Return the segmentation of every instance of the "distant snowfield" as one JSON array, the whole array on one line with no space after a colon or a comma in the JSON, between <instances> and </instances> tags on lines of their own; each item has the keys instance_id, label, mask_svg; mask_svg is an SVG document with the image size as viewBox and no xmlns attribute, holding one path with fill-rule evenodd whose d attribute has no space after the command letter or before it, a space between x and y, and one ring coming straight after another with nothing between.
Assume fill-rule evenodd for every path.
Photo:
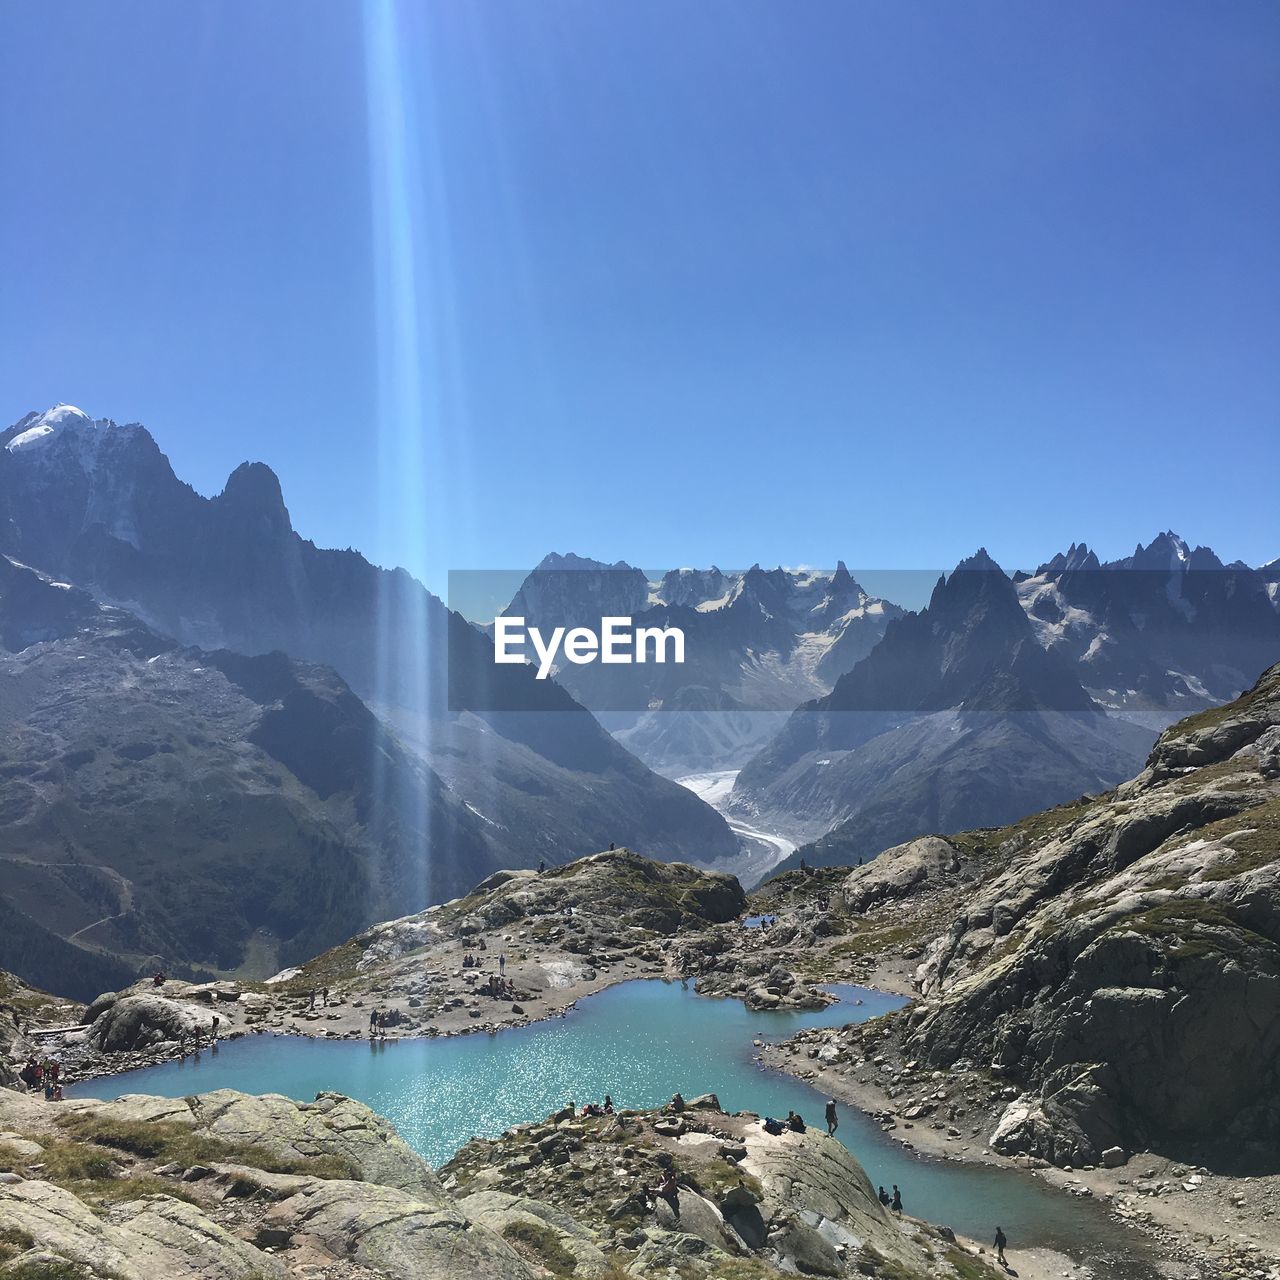
<instances>
[{"instance_id":1,"label":"distant snowfield","mask_svg":"<svg viewBox=\"0 0 1280 1280\"><path fill-rule=\"evenodd\" d=\"M798 848L795 842L782 835L762 830L746 823L737 815L727 812L726 807L739 770L722 770L685 775L673 779L723 814L731 829L739 837L740 851L736 857L721 859L704 864L709 869L729 872L737 876L746 889L753 887L766 877L772 869L792 854Z\"/></svg>"}]
</instances>

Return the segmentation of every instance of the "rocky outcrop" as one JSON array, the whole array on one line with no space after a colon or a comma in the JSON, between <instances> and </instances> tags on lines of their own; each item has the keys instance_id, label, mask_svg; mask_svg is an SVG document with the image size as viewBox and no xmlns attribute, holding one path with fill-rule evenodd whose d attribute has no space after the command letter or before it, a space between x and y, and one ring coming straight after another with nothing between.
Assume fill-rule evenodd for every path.
<instances>
[{"instance_id":1,"label":"rocky outcrop","mask_svg":"<svg viewBox=\"0 0 1280 1280\"><path fill-rule=\"evenodd\" d=\"M561 1211L543 1202L494 1190L474 1192L458 1200L458 1206L469 1218L486 1226L501 1236L531 1242L531 1247L542 1250L545 1255L566 1255L571 1261L573 1275L588 1280L604 1280L611 1268L611 1263L600 1248L598 1234Z\"/></svg>"},{"instance_id":2,"label":"rocky outcrop","mask_svg":"<svg viewBox=\"0 0 1280 1280\"><path fill-rule=\"evenodd\" d=\"M952 880L961 870L960 856L957 848L941 837L928 836L914 840L882 854L870 862L851 871L842 887L842 896L847 909L853 912L862 912L886 902L907 896L928 882Z\"/></svg>"},{"instance_id":3,"label":"rocky outcrop","mask_svg":"<svg viewBox=\"0 0 1280 1280\"><path fill-rule=\"evenodd\" d=\"M0 1273L46 1261L52 1276L70 1264L97 1280L280 1280L325 1266L333 1277L379 1276L407 1280L429 1275L444 1280L531 1280L535 1273L503 1237L453 1203L430 1168L400 1139L391 1125L358 1102L330 1093L304 1104L276 1096L252 1097L225 1090L184 1099L126 1096L115 1101L69 1100L55 1109L18 1092L0 1096Z\"/></svg>"},{"instance_id":4,"label":"rocky outcrop","mask_svg":"<svg viewBox=\"0 0 1280 1280\"><path fill-rule=\"evenodd\" d=\"M112 998L98 997L89 1009L102 1008L87 1031L87 1038L93 1046L104 1052L139 1050L165 1042L178 1042L189 1037L206 1037L212 1032L212 1015L156 993L141 993Z\"/></svg>"},{"instance_id":5,"label":"rocky outcrop","mask_svg":"<svg viewBox=\"0 0 1280 1280\"><path fill-rule=\"evenodd\" d=\"M319 1245L329 1256L349 1260L388 1280L471 1280L482 1275L488 1280L528 1280L533 1274L515 1251L497 1233L478 1225L442 1198L426 1202L390 1187L362 1183L313 1181L270 1210L265 1226L291 1239L301 1236Z\"/></svg>"},{"instance_id":6,"label":"rocky outcrop","mask_svg":"<svg viewBox=\"0 0 1280 1280\"><path fill-rule=\"evenodd\" d=\"M725 1115L708 1099L677 1114L634 1112L517 1126L497 1141L475 1139L440 1171L464 1211L509 1236L543 1249L542 1260L559 1257L561 1275L597 1276L598 1255L628 1275L650 1277L675 1269L690 1280L736 1275L755 1277L798 1273L824 1276L891 1275L907 1280L957 1275L957 1260L974 1280L991 1274L975 1256L955 1253L948 1233L886 1212L864 1172L844 1145L820 1132L769 1134L755 1115ZM652 1193L667 1166L675 1171L675 1200Z\"/></svg>"},{"instance_id":7,"label":"rocky outcrop","mask_svg":"<svg viewBox=\"0 0 1280 1280\"><path fill-rule=\"evenodd\" d=\"M70 1191L43 1181L27 1180L0 1186L0 1232L6 1239L32 1242L12 1263L20 1275L23 1263L38 1275L37 1264L44 1258L50 1275L68 1274L55 1268L71 1262L99 1280L230 1280L282 1280L286 1273L279 1262L231 1234L196 1207L169 1196L155 1195L117 1205L108 1220L100 1217Z\"/></svg>"},{"instance_id":8,"label":"rocky outcrop","mask_svg":"<svg viewBox=\"0 0 1280 1280\"><path fill-rule=\"evenodd\" d=\"M541 872L520 870L499 872L483 880L466 898L376 926L353 939L360 952L355 965L361 975L378 973L408 954L478 937L493 930L524 930L544 951L556 946L584 964L596 956L645 943L645 935L663 937L730 921L746 910L746 896L736 877L705 871L683 863L661 863L622 848L592 855ZM558 985L553 970L535 985Z\"/></svg>"},{"instance_id":9,"label":"rocky outcrop","mask_svg":"<svg viewBox=\"0 0 1280 1280\"><path fill-rule=\"evenodd\" d=\"M115 1101L70 1100L56 1108L19 1093L0 1092L0 1276L75 1275L81 1280L368 1280L534 1280L549 1276L588 1280L659 1276L674 1267L685 1280L760 1279L781 1275L891 1276L898 1280L988 1280L992 1274L972 1251L959 1251L948 1231L886 1213L853 1156L838 1142L819 1132L769 1134L752 1114L725 1115L713 1094L694 1099L678 1114L631 1112L518 1126L496 1141L472 1140L438 1176L404 1145L390 1124L351 1099L323 1093L312 1104L220 1091L179 1100L131 1094ZM676 1194L652 1194L665 1166L676 1172Z\"/></svg>"},{"instance_id":10,"label":"rocky outcrop","mask_svg":"<svg viewBox=\"0 0 1280 1280\"><path fill-rule=\"evenodd\" d=\"M1107 1148L1200 1147L1217 1142L1275 1144L1280 1135L1280 673L1276 666L1236 703L1176 725L1161 737L1143 774L1108 795L1027 823L1019 835L987 853L991 869L950 929L929 947L917 975L924 1000L911 1015L907 1051L937 1066L981 1066L1024 1086L991 1135L992 1146L1005 1153L1027 1152L1061 1163L1094 1163Z\"/></svg>"}]
</instances>

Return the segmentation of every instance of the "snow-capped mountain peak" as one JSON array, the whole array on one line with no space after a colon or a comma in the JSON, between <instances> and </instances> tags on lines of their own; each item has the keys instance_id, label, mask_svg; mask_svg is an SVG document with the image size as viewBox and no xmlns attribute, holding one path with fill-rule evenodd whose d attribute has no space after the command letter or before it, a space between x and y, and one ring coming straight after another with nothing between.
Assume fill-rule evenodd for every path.
<instances>
[{"instance_id":1,"label":"snow-capped mountain peak","mask_svg":"<svg viewBox=\"0 0 1280 1280\"><path fill-rule=\"evenodd\" d=\"M48 443L53 437L70 426L92 425L92 421L87 414L76 406L61 403L42 413L30 415L22 425L23 429L9 441L5 448L11 453L26 451Z\"/></svg>"}]
</instances>

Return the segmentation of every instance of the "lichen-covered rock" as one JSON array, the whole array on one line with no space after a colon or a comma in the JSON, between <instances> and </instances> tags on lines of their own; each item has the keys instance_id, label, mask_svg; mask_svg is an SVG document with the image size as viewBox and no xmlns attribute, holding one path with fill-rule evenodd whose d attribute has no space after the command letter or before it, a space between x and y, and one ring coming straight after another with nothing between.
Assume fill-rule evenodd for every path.
<instances>
[{"instance_id":1,"label":"lichen-covered rock","mask_svg":"<svg viewBox=\"0 0 1280 1280\"><path fill-rule=\"evenodd\" d=\"M1027 1151L1059 1163L1097 1161L1108 1148L1138 1149L1165 1141L1280 1142L1280 772L1269 769L1272 739L1280 736L1280 665L1235 704L1191 718L1162 735L1142 776L1054 821L1050 814L1019 845L992 851L990 871L951 928L928 948L917 975L926 1002L912 1015L907 1052L939 1067L964 1061L988 1066L1023 1085L1029 1095L1010 1105L990 1139L997 1151Z\"/></svg>"},{"instance_id":2,"label":"lichen-covered rock","mask_svg":"<svg viewBox=\"0 0 1280 1280\"><path fill-rule=\"evenodd\" d=\"M660 1112L583 1119L571 1123L518 1126L497 1140L473 1139L440 1171L446 1186L458 1186L459 1208L491 1222L483 1209L499 1185L505 1194L492 1200L505 1213L517 1196L560 1208L591 1229L610 1260L635 1277L664 1275L671 1266L690 1278L804 1273L849 1276L861 1274L859 1264L883 1261L904 1277L951 1276L951 1270L935 1266L910 1227L887 1212L857 1160L839 1141L819 1131L770 1135L756 1116L687 1107L674 1134ZM675 1172L676 1198L654 1194L668 1167Z\"/></svg>"},{"instance_id":3,"label":"lichen-covered rock","mask_svg":"<svg viewBox=\"0 0 1280 1280\"><path fill-rule=\"evenodd\" d=\"M596 1233L563 1212L546 1203L525 1197L509 1195L495 1190L484 1190L467 1195L457 1200L458 1208L471 1219L506 1238L524 1231L524 1238L538 1241L546 1232L554 1243L553 1248L557 1248L572 1259L573 1276L582 1280L600 1280L609 1274L612 1266L597 1243Z\"/></svg>"},{"instance_id":4,"label":"lichen-covered rock","mask_svg":"<svg viewBox=\"0 0 1280 1280\"><path fill-rule=\"evenodd\" d=\"M163 1195L118 1205L107 1219L97 1216L72 1192L46 1182L32 1180L0 1186L0 1231L31 1239L41 1252L113 1280L277 1280L285 1275L279 1263L231 1234L194 1206Z\"/></svg>"},{"instance_id":5,"label":"lichen-covered rock","mask_svg":"<svg viewBox=\"0 0 1280 1280\"><path fill-rule=\"evenodd\" d=\"M366 1183L314 1181L298 1194L273 1206L268 1219L291 1237L307 1236L331 1256L360 1264L387 1280L473 1280L532 1280L536 1274L498 1234L474 1222L456 1207L422 1201L394 1188Z\"/></svg>"},{"instance_id":6,"label":"lichen-covered rock","mask_svg":"<svg viewBox=\"0 0 1280 1280\"><path fill-rule=\"evenodd\" d=\"M196 1126L226 1141L255 1143L281 1157L339 1156L351 1162L363 1178L438 1203L445 1198L437 1178L423 1159L402 1140L389 1122L359 1102L335 1093L322 1093L311 1103L296 1102L281 1095L246 1095L230 1090L221 1090L185 1099Z\"/></svg>"}]
</instances>

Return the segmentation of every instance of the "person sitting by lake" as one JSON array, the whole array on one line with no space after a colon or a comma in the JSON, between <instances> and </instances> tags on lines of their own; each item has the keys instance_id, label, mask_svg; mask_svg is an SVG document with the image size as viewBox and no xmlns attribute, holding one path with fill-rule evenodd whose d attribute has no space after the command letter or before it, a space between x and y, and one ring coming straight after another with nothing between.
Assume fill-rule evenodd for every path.
<instances>
[{"instance_id":1,"label":"person sitting by lake","mask_svg":"<svg viewBox=\"0 0 1280 1280\"><path fill-rule=\"evenodd\" d=\"M806 1126L801 1116L793 1110L788 1112L787 1121L788 1128L793 1132L802 1133L806 1132Z\"/></svg>"},{"instance_id":2,"label":"person sitting by lake","mask_svg":"<svg viewBox=\"0 0 1280 1280\"><path fill-rule=\"evenodd\" d=\"M607 1115L613 1115L615 1110L611 1095L606 1094L604 1100L603 1109L603 1113Z\"/></svg>"},{"instance_id":3,"label":"person sitting by lake","mask_svg":"<svg viewBox=\"0 0 1280 1280\"><path fill-rule=\"evenodd\" d=\"M40 1087L43 1072L35 1057L31 1056L19 1073L20 1078L27 1087L33 1090Z\"/></svg>"},{"instance_id":4,"label":"person sitting by lake","mask_svg":"<svg viewBox=\"0 0 1280 1280\"><path fill-rule=\"evenodd\" d=\"M880 1203L886 1208L890 1206L891 1202L891 1198L889 1194L882 1185L878 1187L878 1198Z\"/></svg>"},{"instance_id":5,"label":"person sitting by lake","mask_svg":"<svg viewBox=\"0 0 1280 1280\"><path fill-rule=\"evenodd\" d=\"M674 1216L678 1220L680 1216L680 1211L678 1189L674 1167L668 1164L664 1169L661 1179L656 1187L646 1189L650 1196L666 1201L670 1207Z\"/></svg>"},{"instance_id":6,"label":"person sitting by lake","mask_svg":"<svg viewBox=\"0 0 1280 1280\"><path fill-rule=\"evenodd\" d=\"M599 1104L593 1102L583 1105L581 1111L581 1115L585 1117L599 1117L606 1114L604 1108Z\"/></svg>"},{"instance_id":7,"label":"person sitting by lake","mask_svg":"<svg viewBox=\"0 0 1280 1280\"><path fill-rule=\"evenodd\" d=\"M162 971L157 971L153 977L153 986L160 987L166 982L166 974Z\"/></svg>"},{"instance_id":8,"label":"person sitting by lake","mask_svg":"<svg viewBox=\"0 0 1280 1280\"><path fill-rule=\"evenodd\" d=\"M685 1101L680 1092L676 1092L664 1109L665 1112L678 1114L684 1111L685 1107Z\"/></svg>"},{"instance_id":9,"label":"person sitting by lake","mask_svg":"<svg viewBox=\"0 0 1280 1280\"><path fill-rule=\"evenodd\" d=\"M775 1136L782 1134L786 1128L785 1122L769 1116L765 1116L761 1122L761 1127L767 1132Z\"/></svg>"}]
</instances>

